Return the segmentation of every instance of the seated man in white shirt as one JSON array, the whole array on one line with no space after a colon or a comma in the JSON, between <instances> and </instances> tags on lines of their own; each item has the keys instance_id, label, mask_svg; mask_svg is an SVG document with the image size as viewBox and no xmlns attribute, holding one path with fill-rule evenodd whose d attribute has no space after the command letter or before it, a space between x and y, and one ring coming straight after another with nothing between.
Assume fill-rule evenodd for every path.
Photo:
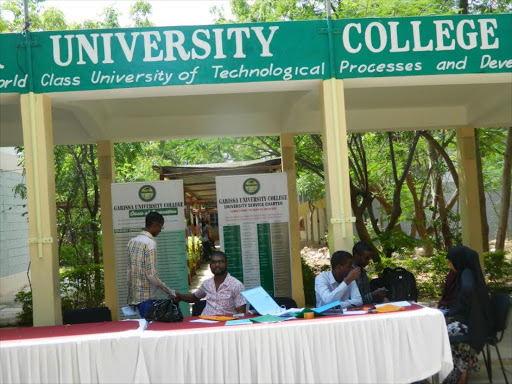
<instances>
[{"instance_id":1,"label":"seated man in white shirt","mask_svg":"<svg viewBox=\"0 0 512 384\"><path fill-rule=\"evenodd\" d=\"M323 272L315 278L315 285L316 305L319 307L333 302L339 300L341 303L341 308L353 307L362 305L362 298L356 283L357 278L360 276L361 272L360 268L351 269L353 260L351 253L344 251L336 251L331 258L331 264L332 270Z\"/></svg>"}]
</instances>

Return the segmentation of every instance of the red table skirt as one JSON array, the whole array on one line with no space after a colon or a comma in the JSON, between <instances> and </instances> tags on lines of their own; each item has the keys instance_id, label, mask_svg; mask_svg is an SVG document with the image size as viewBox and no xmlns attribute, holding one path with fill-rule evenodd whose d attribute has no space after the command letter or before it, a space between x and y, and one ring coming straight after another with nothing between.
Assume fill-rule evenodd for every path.
<instances>
[{"instance_id":1,"label":"red table skirt","mask_svg":"<svg viewBox=\"0 0 512 384\"><path fill-rule=\"evenodd\" d=\"M23 327L8 329L0 329L0 341L32 339L37 338L46 338L70 336L95 334L121 332L130 330L134 330L139 327L139 323L135 321L121 321L119 322L105 322L65 325L38 327Z\"/></svg>"},{"instance_id":2,"label":"red table skirt","mask_svg":"<svg viewBox=\"0 0 512 384\"><path fill-rule=\"evenodd\" d=\"M138 329L139 325L138 321L121 321L117 322L106 322L40 327L24 327L8 329L0 329L0 341L17 340L84 335L121 332ZM200 323L190 322L190 320L198 319L198 317L186 317L183 322L174 323L152 322L147 326L147 330L154 331L182 330L207 328L224 327L225 322L209 323ZM370 314L343 316L323 316L310 320L299 319L290 321L322 321L329 320L333 318L347 319L365 316L378 316L383 314L375 313ZM405 307L405 311L417 310L423 307L417 304L413 304L409 307ZM255 315L247 315L240 319L255 317ZM396 312L397 315L404 311ZM249 325L239 325L242 326L251 326ZM286 322L278 324L286 324Z\"/></svg>"},{"instance_id":3,"label":"red table skirt","mask_svg":"<svg viewBox=\"0 0 512 384\"><path fill-rule=\"evenodd\" d=\"M200 323L190 322L190 320L198 319L198 317L186 317L183 322L173 323L153 322L148 325L147 330L154 331L181 330L207 328L221 327L225 326L225 322L209 323ZM381 313L373 313L371 314L339 316L321 316L311 320L297 319L299 320L290 320L291 322L298 321L318 321L331 320L334 318L343 319L357 318L363 316L377 316L384 315ZM422 306L417 304L411 304L411 306L404 308L404 311L392 312L398 315L403 312L417 310L422 308ZM254 315L246 315L243 317L238 319L243 319L257 317ZM238 325L242 327L251 326L249 325ZM286 322L282 322L278 324L286 324Z\"/></svg>"}]
</instances>

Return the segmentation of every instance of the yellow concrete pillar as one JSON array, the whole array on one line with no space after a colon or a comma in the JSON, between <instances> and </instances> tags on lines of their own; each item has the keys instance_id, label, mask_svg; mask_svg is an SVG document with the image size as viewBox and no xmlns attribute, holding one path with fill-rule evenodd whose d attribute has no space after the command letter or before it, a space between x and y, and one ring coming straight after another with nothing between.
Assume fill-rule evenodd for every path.
<instances>
[{"instance_id":1,"label":"yellow concrete pillar","mask_svg":"<svg viewBox=\"0 0 512 384\"><path fill-rule=\"evenodd\" d=\"M299 307L304 307L305 301L300 251L300 234L298 212L298 202L296 184L295 155L294 152L294 134L281 134L280 139L282 163L282 171L287 174L288 195L289 209L289 225L290 237L292 280L292 295L294 299Z\"/></svg>"},{"instance_id":2,"label":"yellow concrete pillar","mask_svg":"<svg viewBox=\"0 0 512 384\"><path fill-rule=\"evenodd\" d=\"M45 326L62 324L62 315L60 295L59 262L57 243L55 184L51 99L45 95L37 95L31 92L20 96L24 144L29 228L29 248L31 264L31 282L33 298L33 326Z\"/></svg>"},{"instance_id":3,"label":"yellow concrete pillar","mask_svg":"<svg viewBox=\"0 0 512 384\"><path fill-rule=\"evenodd\" d=\"M329 247L331 254L335 251L340 250L351 252L353 245L353 224L355 220L352 215L350 195L347 130L344 95L344 81L331 79L323 81L320 92L321 98L321 108L323 121L324 169L325 178L328 221Z\"/></svg>"},{"instance_id":4,"label":"yellow concrete pillar","mask_svg":"<svg viewBox=\"0 0 512 384\"><path fill-rule=\"evenodd\" d=\"M115 180L114 147L112 141L102 141L97 143L99 181L102 234L103 260L104 270L105 298L105 304L111 311L113 321L118 321L117 289L115 266L114 238L113 225L112 202L111 185Z\"/></svg>"},{"instance_id":5,"label":"yellow concrete pillar","mask_svg":"<svg viewBox=\"0 0 512 384\"><path fill-rule=\"evenodd\" d=\"M459 171L459 196L463 244L475 250L479 254L480 262L483 268L483 247L481 217L479 206L480 202L479 195L476 154L475 135L474 127L468 126L456 129L458 163Z\"/></svg>"}]
</instances>

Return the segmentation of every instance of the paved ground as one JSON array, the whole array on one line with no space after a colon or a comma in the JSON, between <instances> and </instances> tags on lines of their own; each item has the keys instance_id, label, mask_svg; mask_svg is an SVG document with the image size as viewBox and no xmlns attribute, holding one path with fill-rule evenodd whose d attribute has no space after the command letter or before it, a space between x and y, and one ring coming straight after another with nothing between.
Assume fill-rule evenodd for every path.
<instances>
[{"instance_id":1,"label":"paved ground","mask_svg":"<svg viewBox=\"0 0 512 384\"><path fill-rule=\"evenodd\" d=\"M14 297L15 293L0 297L0 327L11 327L16 325L16 316L21 310L21 305L14 303ZM509 382L512 384L512 315L509 319L508 327L503 340L499 345L501 356L505 363L505 367ZM190 292L194 292L201 284L205 280L213 276L207 264L203 265L198 271L196 275L192 277L190 288ZM504 384L505 382L497 356L495 349L491 347L493 378L493 383L498 384ZM468 380L468 384L478 384L489 383L486 370L483 363L483 359L480 354L481 367L480 371L475 374L469 375ZM430 302L420 302L426 306Z\"/></svg>"}]
</instances>

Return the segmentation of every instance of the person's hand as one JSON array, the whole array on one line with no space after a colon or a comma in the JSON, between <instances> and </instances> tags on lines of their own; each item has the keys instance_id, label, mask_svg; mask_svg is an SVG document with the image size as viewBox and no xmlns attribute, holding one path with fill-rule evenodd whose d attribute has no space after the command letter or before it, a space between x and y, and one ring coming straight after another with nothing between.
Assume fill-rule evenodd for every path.
<instances>
[{"instance_id":1,"label":"person's hand","mask_svg":"<svg viewBox=\"0 0 512 384\"><path fill-rule=\"evenodd\" d=\"M168 295L170 299L178 301L180 300L179 292L171 289L170 291L169 289L169 293Z\"/></svg>"},{"instance_id":2,"label":"person's hand","mask_svg":"<svg viewBox=\"0 0 512 384\"><path fill-rule=\"evenodd\" d=\"M348 285L353 281L358 279L360 277L361 273L361 269L358 267L356 268L351 270L347 276L344 281Z\"/></svg>"}]
</instances>

